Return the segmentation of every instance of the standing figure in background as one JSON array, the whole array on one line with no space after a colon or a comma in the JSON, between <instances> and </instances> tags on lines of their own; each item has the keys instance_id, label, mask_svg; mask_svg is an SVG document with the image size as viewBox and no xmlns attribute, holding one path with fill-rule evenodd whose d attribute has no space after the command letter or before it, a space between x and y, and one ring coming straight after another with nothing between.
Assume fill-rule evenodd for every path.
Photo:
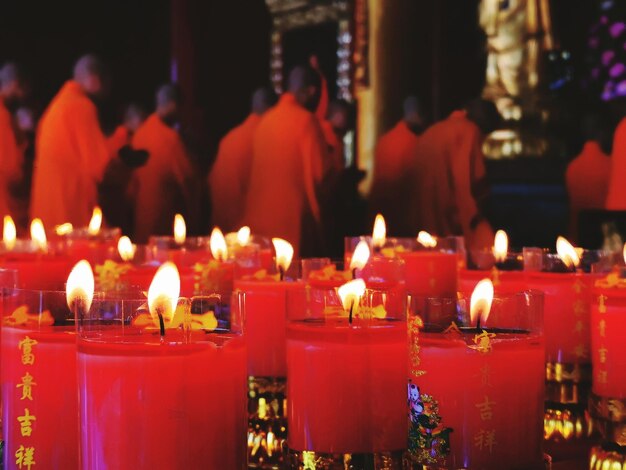
<instances>
[{"instance_id":1,"label":"standing figure in background","mask_svg":"<svg viewBox=\"0 0 626 470\"><path fill-rule=\"evenodd\" d=\"M591 209L604 209L606 201L611 168L611 161L605 152L608 134L600 116L596 115L586 116L583 122L582 131L585 139L585 143L580 154L568 164L565 176L570 205L570 235L572 240L576 240L578 236L578 218L580 210Z\"/></svg>"},{"instance_id":2,"label":"standing figure in background","mask_svg":"<svg viewBox=\"0 0 626 470\"><path fill-rule=\"evenodd\" d=\"M455 235L463 235L469 249L480 249L492 247L494 234L490 225L483 213L482 206L488 194L485 165L481 146L485 135L493 130L499 117L494 105L484 100L475 100L466 106L465 110L453 112L448 118L433 125L424 132L418 142L411 183L411 214L414 230L424 230L440 236Z\"/></svg>"},{"instance_id":3,"label":"standing figure in background","mask_svg":"<svg viewBox=\"0 0 626 470\"><path fill-rule=\"evenodd\" d=\"M608 193L606 201L606 209L618 211L626 211L626 117L621 120L616 129L614 134L611 158L611 165L608 189Z\"/></svg>"},{"instance_id":4,"label":"standing figure in background","mask_svg":"<svg viewBox=\"0 0 626 470\"><path fill-rule=\"evenodd\" d=\"M12 63L7 63L0 70L0 216L11 215L16 219L16 210L19 203L15 197L13 188L23 178L23 150L19 147L14 114L18 109L20 101L24 98L25 92L24 80L18 66Z\"/></svg>"},{"instance_id":5,"label":"standing figure in background","mask_svg":"<svg viewBox=\"0 0 626 470\"><path fill-rule=\"evenodd\" d=\"M151 235L165 235L171 233L173 220L176 213L188 213L189 208L193 206L194 187L192 167L182 140L174 127L178 120L180 101L178 89L173 85L168 84L160 87L156 94L156 109L137 130L132 140L132 147L136 150L145 150L149 156L147 164L135 171L131 185L132 197L134 201L134 240L138 243L146 243Z\"/></svg>"},{"instance_id":6,"label":"standing figure in background","mask_svg":"<svg viewBox=\"0 0 626 470\"><path fill-rule=\"evenodd\" d=\"M213 226L218 226L225 232L237 230L242 218L248 191L253 153L253 139L262 115L276 103L277 97L272 89L264 87L256 90L252 97L252 110L244 122L227 133L220 142L216 160L209 174L208 183L212 208L211 214Z\"/></svg>"},{"instance_id":7,"label":"standing figure in background","mask_svg":"<svg viewBox=\"0 0 626 470\"><path fill-rule=\"evenodd\" d=\"M301 66L294 68L289 75L287 92L281 96L277 105L265 114L258 126L253 144L253 157L249 190L246 202L244 221L254 232L270 236L284 238L294 245L295 256L321 255L322 238L321 211L318 193L325 177L326 146L318 120L314 114L319 98L319 75L309 67Z\"/></svg>"},{"instance_id":8,"label":"standing figure in background","mask_svg":"<svg viewBox=\"0 0 626 470\"><path fill-rule=\"evenodd\" d=\"M424 129L426 121L420 101L414 96L410 96L405 99L403 107L403 117L394 128L379 138L375 151L374 175L369 200L371 214L383 213L390 232L398 236L414 236L417 232L417 228L410 226L407 216L409 209L409 188L412 182L410 178L410 170L416 157L416 150L420 135Z\"/></svg>"},{"instance_id":9,"label":"standing figure in background","mask_svg":"<svg viewBox=\"0 0 626 470\"><path fill-rule=\"evenodd\" d=\"M78 60L74 68L73 79L66 82L47 108L41 119L36 138L36 151L31 204L31 217L40 217L46 226L51 227L68 222L77 227L86 226L90 219L93 208L98 202L97 193L97 185L102 179L106 168L113 156L107 146L106 139L101 129L97 109L94 101L102 96L105 90L105 77L103 64L94 55L87 55Z\"/></svg>"}]
</instances>

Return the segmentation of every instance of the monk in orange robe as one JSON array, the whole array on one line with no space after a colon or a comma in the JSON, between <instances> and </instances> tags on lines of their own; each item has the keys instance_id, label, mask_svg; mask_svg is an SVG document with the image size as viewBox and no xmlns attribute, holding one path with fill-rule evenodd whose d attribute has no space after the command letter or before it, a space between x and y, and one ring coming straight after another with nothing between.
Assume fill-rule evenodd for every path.
<instances>
[{"instance_id":1,"label":"monk in orange robe","mask_svg":"<svg viewBox=\"0 0 626 470\"><path fill-rule=\"evenodd\" d=\"M156 109L137 130L132 140L132 148L146 150L149 155L147 164L134 172L132 187L134 201L134 241L141 243L147 242L150 235L164 235L171 234L173 220L176 213L186 213L192 202L192 167L187 152L179 134L174 128L178 118L180 101L178 90L174 85L164 85L157 90Z\"/></svg>"},{"instance_id":2,"label":"monk in orange robe","mask_svg":"<svg viewBox=\"0 0 626 470\"><path fill-rule=\"evenodd\" d=\"M621 211L626 210L626 118L623 118L617 127L614 136L611 157L611 167L608 188L608 193L606 201L606 208L609 210L617 210Z\"/></svg>"},{"instance_id":3,"label":"monk in orange robe","mask_svg":"<svg viewBox=\"0 0 626 470\"><path fill-rule=\"evenodd\" d=\"M325 175L326 147L318 120L313 113L319 98L319 77L311 68L301 66L293 69L289 75L288 90L280 99L277 105L265 114L258 125L253 144L253 157L249 191L246 203L244 221L256 233L283 238L293 244L296 253L304 256L319 254L322 234L321 225L321 212L318 194Z\"/></svg>"},{"instance_id":4,"label":"monk in orange robe","mask_svg":"<svg viewBox=\"0 0 626 470\"><path fill-rule=\"evenodd\" d=\"M409 203L410 169L416 156L416 147L425 123L424 113L418 99L412 95L404 100L404 115L394 128L379 138L375 151L375 156L373 180L369 198L371 214L382 213L386 220L389 232L399 236L415 236L413 227L409 226L407 216L409 209Z\"/></svg>"},{"instance_id":5,"label":"monk in orange robe","mask_svg":"<svg viewBox=\"0 0 626 470\"><path fill-rule=\"evenodd\" d=\"M12 192L12 186L21 180L23 165L23 153L19 146L15 130L14 117L9 109L15 107L23 97L25 93L25 88L18 68L15 64L7 63L0 70L0 216L11 215L16 219L16 208L20 205Z\"/></svg>"},{"instance_id":6,"label":"monk in orange robe","mask_svg":"<svg viewBox=\"0 0 626 470\"><path fill-rule=\"evenodd\" d=\"M568 165L565 176L570 205L570 234L575 239L578 232L578 215L581 210L590 209L604 209L608 191L608 185L611 172L611 161L602 148L604 142L605 133L599 116L589 116L583 120L583 133L587 139L580 154Z\"/></svg>"},{"instance_id":7,"label":"monk in orange robe","mask_svg":"<svg viewBox=\"0 0 626 470\"><path fill-rule=\"evenodd\" d=\"M93 208L97 203L97 186L104 174L106 168L113 156L107 146L105 137L100 127L97 109L92 100L104 92L103 67L99 60L90 54L79 59L74 69L74 78L66 82L54 98L42 116L37 132L36 141L36 152L31 205L31 217L40 217L47 227L69 222L76 226L86 226L90 219Z\"/></svg>"},{"instance_id":8,"label":"monk in orange robe","mask_svg":"<svg viewBox=\"0 0 626 470\"><path fill-rule=\"evenodd\" d=\"M487 194L486 172L482 150L483 136L490 132L498 112L491 103L480 100L476 100L469 104L465 111L454 111L448 118L433 125L422 134L417 145L412 178L412 214L413 231L424 230L440 236L455 235L463 235L469 249L481 249L491 247L493 242L493 230L481 211L481 205Z\"/></svg>"},{"instance_id":9,"label":"monk in orange robe","mask_svg":"<svg viewBox=\"0 0 626 470\"><path fill-rule=\"evenodd\" d=\"M220 227L223 231L233 231L237 229L241 221L248 191L253 151L253 138L262 115L276 103L277 97L273 90L266 88L260 88L254 92L252 99L252 111L243 123L233 129L221 140L216 159L208 179L208 184L212 206L212 225Z\"/></svg>"}]
</instances>

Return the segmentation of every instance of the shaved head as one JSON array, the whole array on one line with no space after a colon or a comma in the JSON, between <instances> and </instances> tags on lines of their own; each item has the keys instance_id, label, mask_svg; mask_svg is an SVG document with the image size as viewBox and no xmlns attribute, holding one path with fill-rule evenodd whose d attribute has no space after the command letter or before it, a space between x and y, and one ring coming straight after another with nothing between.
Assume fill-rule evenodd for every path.
<instances>
[{"instance_id":1,"label":"shaved head","mask_svg":"<svg viewBox=\"0 0 626 470\"><path fill-rule=\"evenodd\" d=\"M144 109L139 105L135 103L132 103L128 105L124 114L124 124L127 128L133 132L136 131L146 118L146 113Z\"/></svg>"},{"instance_id":2,"label":"shaved head","mask_svg":"<svg viewBox=\"0 0 626 470\"><path fill-rule=\"evenodd\" d=\"M337 99L330 102L328 106L327 119L337 134L344 135L354 126L355 112L354 105L344 100Z\"/></svg>"},{"instance_id":3,"label":"shaved head","mask_svg":"<svg viewBox=\"0 0 626 470\"><path fill-rule=\"evenodd\" d=\"M319 101L321 81L320 75L310 65L295 66L291 71L288 78L288 91L295 96L297 101L304 107L310 111L314 111Z\"/></svg>"},{"instance_id":4,"label":"shaved head","mask_svg":"<svg viewBox=\"0 0 626 470\"><path fill-rule=\"evenodd\" d=\"M0 86L4 86L12 82L23 82L23 76L21 68L15 63L10 62L3 65L0 69Z\"/></svg>"},{"instance_id":5,"label":"shaved head","mask_svg":"<svg viewBox=\"0 0 626 470\"><path fill-rule=\"evenodd\" d=\"M74 67L73 74L74 80L82 87L86 94L93 98L101 97L105 90L105 80L106 70L103 62L96 56L92 54L88 54L79 58Z\"/></svg>"},{"instance_id":6,"label":"shaved head","mask_svg":"<svg viewBox=\"0 0 626 470\"><path fill-rule=\"evenodd\" d=\"M168 125L173 126L178 119L179 110L181 99L180 91L177 85L169 83L159 87L156 93L156 112L163 121Z\"/></svg>"},{"instance_id":7,"label":"shaved head","mask_svg":"<svg viewBox=\"0 0 626 470\"><path fill-rule=\"evenodd\" d=\"M8 106L15 108L18 106L19 102L26 94L26 84L22 69L15 63L10 62L3 65L0 69L0 94Z\"/></svg>"},{"instance_id":8,"label":"shaved head","mask_svg":"<svg viewBox=\"0 0 626 470\"><path fill-rule=\"evenodd\" d=\"M262 87L255 90L252 96L252 112L258 115L261 115L270 108L277 102L277 96L273 89L266 87Z\"/></svg>"},{"instance_id":9,"label":"shaved head","mask_svg":"<svg viewBox=\"0 0 626 470\"><path fill-rule=\"evenodd\" d=\"M421 102L417 96L410 95L405 98L403 105L403 119L409 128L416 134L420 134L423 130L426 124L426 120L424 110Z\"/></svg>"}]
</instances>

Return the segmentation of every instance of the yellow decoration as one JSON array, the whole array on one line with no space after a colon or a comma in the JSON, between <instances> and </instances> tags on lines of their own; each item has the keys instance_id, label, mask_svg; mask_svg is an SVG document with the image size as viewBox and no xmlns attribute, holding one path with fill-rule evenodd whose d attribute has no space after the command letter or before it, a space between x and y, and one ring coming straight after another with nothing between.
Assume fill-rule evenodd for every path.
<instances>
[{"instance_id":1,"label":"yellow decoration","mask_svg":"<svg viewBox=\"0 0 626 470\"><path fill-rule=\"evenodd\" d=\"M198 330L213 331L218 327L218 322L213 311L209 311L199 315L190 315L189 327L193 330ZM135 327L148 329L152 328L155 329L159 328L159 324L158 319L153 318L149 313L141 313L133 319L132 324ZM174 314L173 320L165 325L167 329L175 329L185 325L185 316L187 313L187 307L184 305L178 305Z\"/></svg>"},{"instance_id":2,"label":"yellow decoration","mask_svg":"<svg viewBox=\"0 0 626 470\"><path fill-rule=\"evenodd\" d=\"M620 277L619 272L614 271L610 273L604 278L599 280L595 283L596 287L603 288L626 288L626 279Z\"/></svg>"},{"instance_id":3,"label":"yellow decoration","mask_svg":"<svg viewBox=\"0 0 626 470\"><path fill-rule=\"evenodd\" d=\"M389 258L396 258L399 254L404 253L407 251L402 245L397 245L397 246L382 248L380 252L384 257Z\"/></svg>"},{"instance_id":4,"label":"yellow decoration","mask_svg":"<svg viewBox=\"0 0 626 470\"><path fill-rule=\"evenodd\" d=\"M352 277L350 272L346 271L337 271L336 265L332 264L327 266L320 270L311 272L310 279L315 280L321 281L334 280L349 281Z\"/></svg>"},{"instance_id":5,"label":"yellow decoration","mask_svg":"<svg viewBox=\"0 0 626 470\"><path fill-rule=\"evenodd\" d=\"M107 260L101 265L95 265L96 281L98 288L104 291L120 290L124 287L120 283L121 277L131 269L131 265L127 264L121 264L111 260Z\"/></svg>"},{"instance_id":6,"label":"yellow decoration","mask_svg":"<svg viewBox=\"0 0 626 470\"><path fill-rule=\"evenodd\" d=\"M483 330L481 334L474 335L473 341L475 345L469 347L476 350L482 353L487 353L491 352L492 348L491 341L496 337L496 333L489 333Z\"/></svg>"},{"instance_id":7,"label":"yellow decoration","mask_svg":"<svg viewBox=\"0 0 626 470\"><path fill-rule=\"evenodd\" d=\"M28 325L49 326L54 325L54 319L51 314L50 311L46 310L40 314L32 314L28 313L28 306L23 305L15 309L12 314L4 319L5 325L12 326L24 326Z\"/></svg>"}]
</instances>

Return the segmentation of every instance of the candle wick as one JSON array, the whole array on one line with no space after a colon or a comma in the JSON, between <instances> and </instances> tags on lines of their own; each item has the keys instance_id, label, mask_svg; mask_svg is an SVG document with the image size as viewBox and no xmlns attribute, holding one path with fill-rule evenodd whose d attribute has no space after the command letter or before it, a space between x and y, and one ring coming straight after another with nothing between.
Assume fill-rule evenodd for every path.
<instances>
[{"instance_id":1,"label":"candle wick","mask_svg":"<svg viewBox=\"0 0 626 470\"><path fill-rule=\"evenodd\" d=\"M480 333L481 325L481 319L480 314L478 317L476 327L478 332L479 331Z\"/></svg>"},{"instance_id":2,"label":"candle wick","mask_svg":"<svg viewBox=\"0 0 626 470\"><path fill-rule=\"evenodd\" d=\"M352 279L355 280L357 275L357 269L356 267L352 269Z\"/></svg>"},{"instance_id":3,"label":"candle wick","mask_svg":"<svg viewBox=\"0 0 626 470\"><path fill-rule=\"evenodd\" d=\"M350 305L349 314L349 323L351 326L353 319L353 312L355 301L353 300Z\"/></svg>"},{"instance_id":4,"label":"candle wick","mask_svg":"<svg viewBox=\"0 0 626 470\"><path fill-rule=\"evenodd\" d=\"M161 338L163 341L165 334L165 326L163 316L160 312L157 312L157 313L159 320L159 325Z\"/></svg>"},{"instance_id":5,"label":"candle wick","mask_svg":"<svg viewBox=\"0 0 626 470\"><path fill-rule=\"evenodd\" d=\"M283 266L279 266L279 277L280 281L284 281L285 275L285 270Z\"/></svg>"}]
</instances>

